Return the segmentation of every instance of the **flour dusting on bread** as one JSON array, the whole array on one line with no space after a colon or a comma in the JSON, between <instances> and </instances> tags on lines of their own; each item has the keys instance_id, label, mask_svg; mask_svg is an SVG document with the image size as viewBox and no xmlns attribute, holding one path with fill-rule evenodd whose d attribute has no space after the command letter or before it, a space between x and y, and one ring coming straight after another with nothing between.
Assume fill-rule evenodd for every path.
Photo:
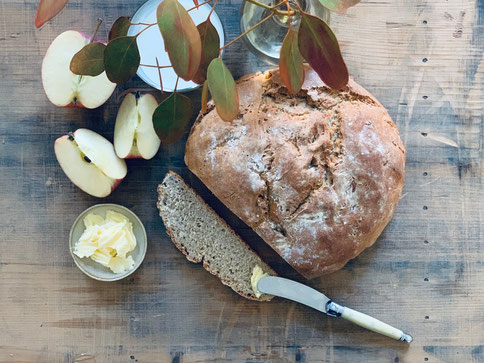
<instances>
[{"instance_id":1,"label":"flour dusting on bread","mask_svg":"<svg viewBox=\"0 0 484 363\"><path fill-rule=\"evenodd\" d=\"M241 114L231 123L222 121L214 109L200 116L192 129L187 145L185 160L188 166L222 202L251 227L289 263L304 276L311 278L337 270L372 244L392 217L403 187L405 152L397 130L386 110L374 97L351 79L346 89L340 92L328 89L311 69L306 69L306 81L298 95L290 95L281 82L277 71L248 75L238 81Z\"/></svg>"}]
</instances>

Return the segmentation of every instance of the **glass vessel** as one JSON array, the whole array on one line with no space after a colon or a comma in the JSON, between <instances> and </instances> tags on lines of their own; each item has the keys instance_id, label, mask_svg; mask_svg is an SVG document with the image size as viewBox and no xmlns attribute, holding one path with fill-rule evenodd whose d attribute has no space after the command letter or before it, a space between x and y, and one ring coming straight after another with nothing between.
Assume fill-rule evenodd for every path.
<instances>
[{"instance_id":1,"label":"glass vessel","mask_svg":"<svg viewBox=\"0 0 484 363\"><path fill-rule=\"evenodd\" d=\"M258 56L270 63L274 64L278 64L280 50L283 40L287 32L290 21L292 29L298 29L300 21L300 15L291 16L281 15L276 14L255 29L248 33L244 38L245 41L250 50ZM270 15L272 11L245 0L242 4L239 23L241 33L245 32L263 19ZM329 11L322 6L318 0L297 0L297 2L305 12L319 17L328 23L329 21ZM281 0L258 0L258 2L272 7L279 3ZM297 8L295 0L288 0L292 10ZM284 4L278 9L287 10Z\"/></svg>"}]
</instances>

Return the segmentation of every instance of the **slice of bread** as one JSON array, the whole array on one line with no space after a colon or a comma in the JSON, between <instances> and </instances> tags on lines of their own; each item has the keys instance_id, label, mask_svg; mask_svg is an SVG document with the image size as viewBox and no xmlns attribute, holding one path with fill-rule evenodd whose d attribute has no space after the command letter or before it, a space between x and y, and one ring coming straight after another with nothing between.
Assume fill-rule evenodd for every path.
<instances>
[{"instance_id":1,"label":"slice of bread","mask_svg":"<svg viewBox=\"0 0 484 363\"><path fill-rule=\"evenodd\" d=\"M176 247L183 253L189 261L197 263L202 262L205 269L219 278L223 284L230 286L234 291L246 298L261 301L270 301L272 296L263 294L257 299L251 285L251 279L253 268L257 265L266 273L272 276L277 274L265 263L261 259L201 198L194 190L187 185L179 175L170 171L158 187L159 196L157 205L168 233Z\"/></svg>"}]
</instances>

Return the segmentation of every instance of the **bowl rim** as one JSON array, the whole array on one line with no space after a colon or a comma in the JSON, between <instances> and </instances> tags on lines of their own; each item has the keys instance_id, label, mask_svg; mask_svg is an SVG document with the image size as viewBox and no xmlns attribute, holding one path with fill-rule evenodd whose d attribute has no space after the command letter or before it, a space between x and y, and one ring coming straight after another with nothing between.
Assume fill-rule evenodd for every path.
<instances>
[{"instance_id":1,"label":"bowl rim","mask_svg":"<svg viewBox=\"0 0 484 363\"><path fill-rule=\"evenodd\" d=\"M130 275L139 268L146 255L147 247L147 234L144 225L138 216L128 208L122 205L113 203L99 203L101 204L96 204L86 209L80 213L72 224L69 234L69 251L77 267L86 275L95 280L106 282L118 281ZM132 269L120 274L113 274L113 278L104 278L94 275L86 270L78 260L82 260L74 254L73 247L73 238L74 228L83 218L90 211L103 207L113 207L119 208L126 212L130 216L126 215L128 219L137 221L141 227L142 234L144 242L142 247L138 241L137 246L140 246L141 250L141 255L138 261L134 265Z\"/></svg>"}]
</instances>

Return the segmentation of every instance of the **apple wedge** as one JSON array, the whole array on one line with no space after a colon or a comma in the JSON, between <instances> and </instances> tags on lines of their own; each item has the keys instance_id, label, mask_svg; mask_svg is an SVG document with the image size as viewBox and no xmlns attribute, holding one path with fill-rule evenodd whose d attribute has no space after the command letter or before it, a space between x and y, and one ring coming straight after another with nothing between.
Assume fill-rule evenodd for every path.
<instances>
[{"instance_id":1,"label":"apple wedge","mask_svg":"<svg viewBox=\"0 0 484 363\"><path fill-rule=\"evenodd\" d=\"M91 109L96 108L104 104L114 91L116 84L111 82L107 77L105 71L96 77L76 75L70 71L70 64L72 57L90 41L89 36L76 31L69 30L62 33L51 43L44 57L42 65L42 81L45 92L48 98L54 105L64 107L82 107Z\"/></svg>"},{"instance_id":2,"label":"apple wedge","mask_svg":"<svg viewBox=\"0 0 484 363\"><path fill-rule=\"evenodd\" d=\"M161 142L153 127L152 115L159 104L151 94L146 94L139 96L129 92L123 100L119 109L116 120L114 132L114 145L116 153L120 158L138 158L151 159L158 151Z\"/></svg>"},{"instance_id":3,"label":"apple wedge","mask_svg":"<svg viewBox=\"0 0 484 363\"><path fill-rule=\"evenodd\" d=\"M78 129L77 131L61 137L56 140L54 146L56 157L62 169L68 178L78 187L85 192L96 197L106 197L118 186L127 173L127 167L125 161L117 156L114 150L113 144L102 136L88 129Z\"/></svg>"}]
</instances>

